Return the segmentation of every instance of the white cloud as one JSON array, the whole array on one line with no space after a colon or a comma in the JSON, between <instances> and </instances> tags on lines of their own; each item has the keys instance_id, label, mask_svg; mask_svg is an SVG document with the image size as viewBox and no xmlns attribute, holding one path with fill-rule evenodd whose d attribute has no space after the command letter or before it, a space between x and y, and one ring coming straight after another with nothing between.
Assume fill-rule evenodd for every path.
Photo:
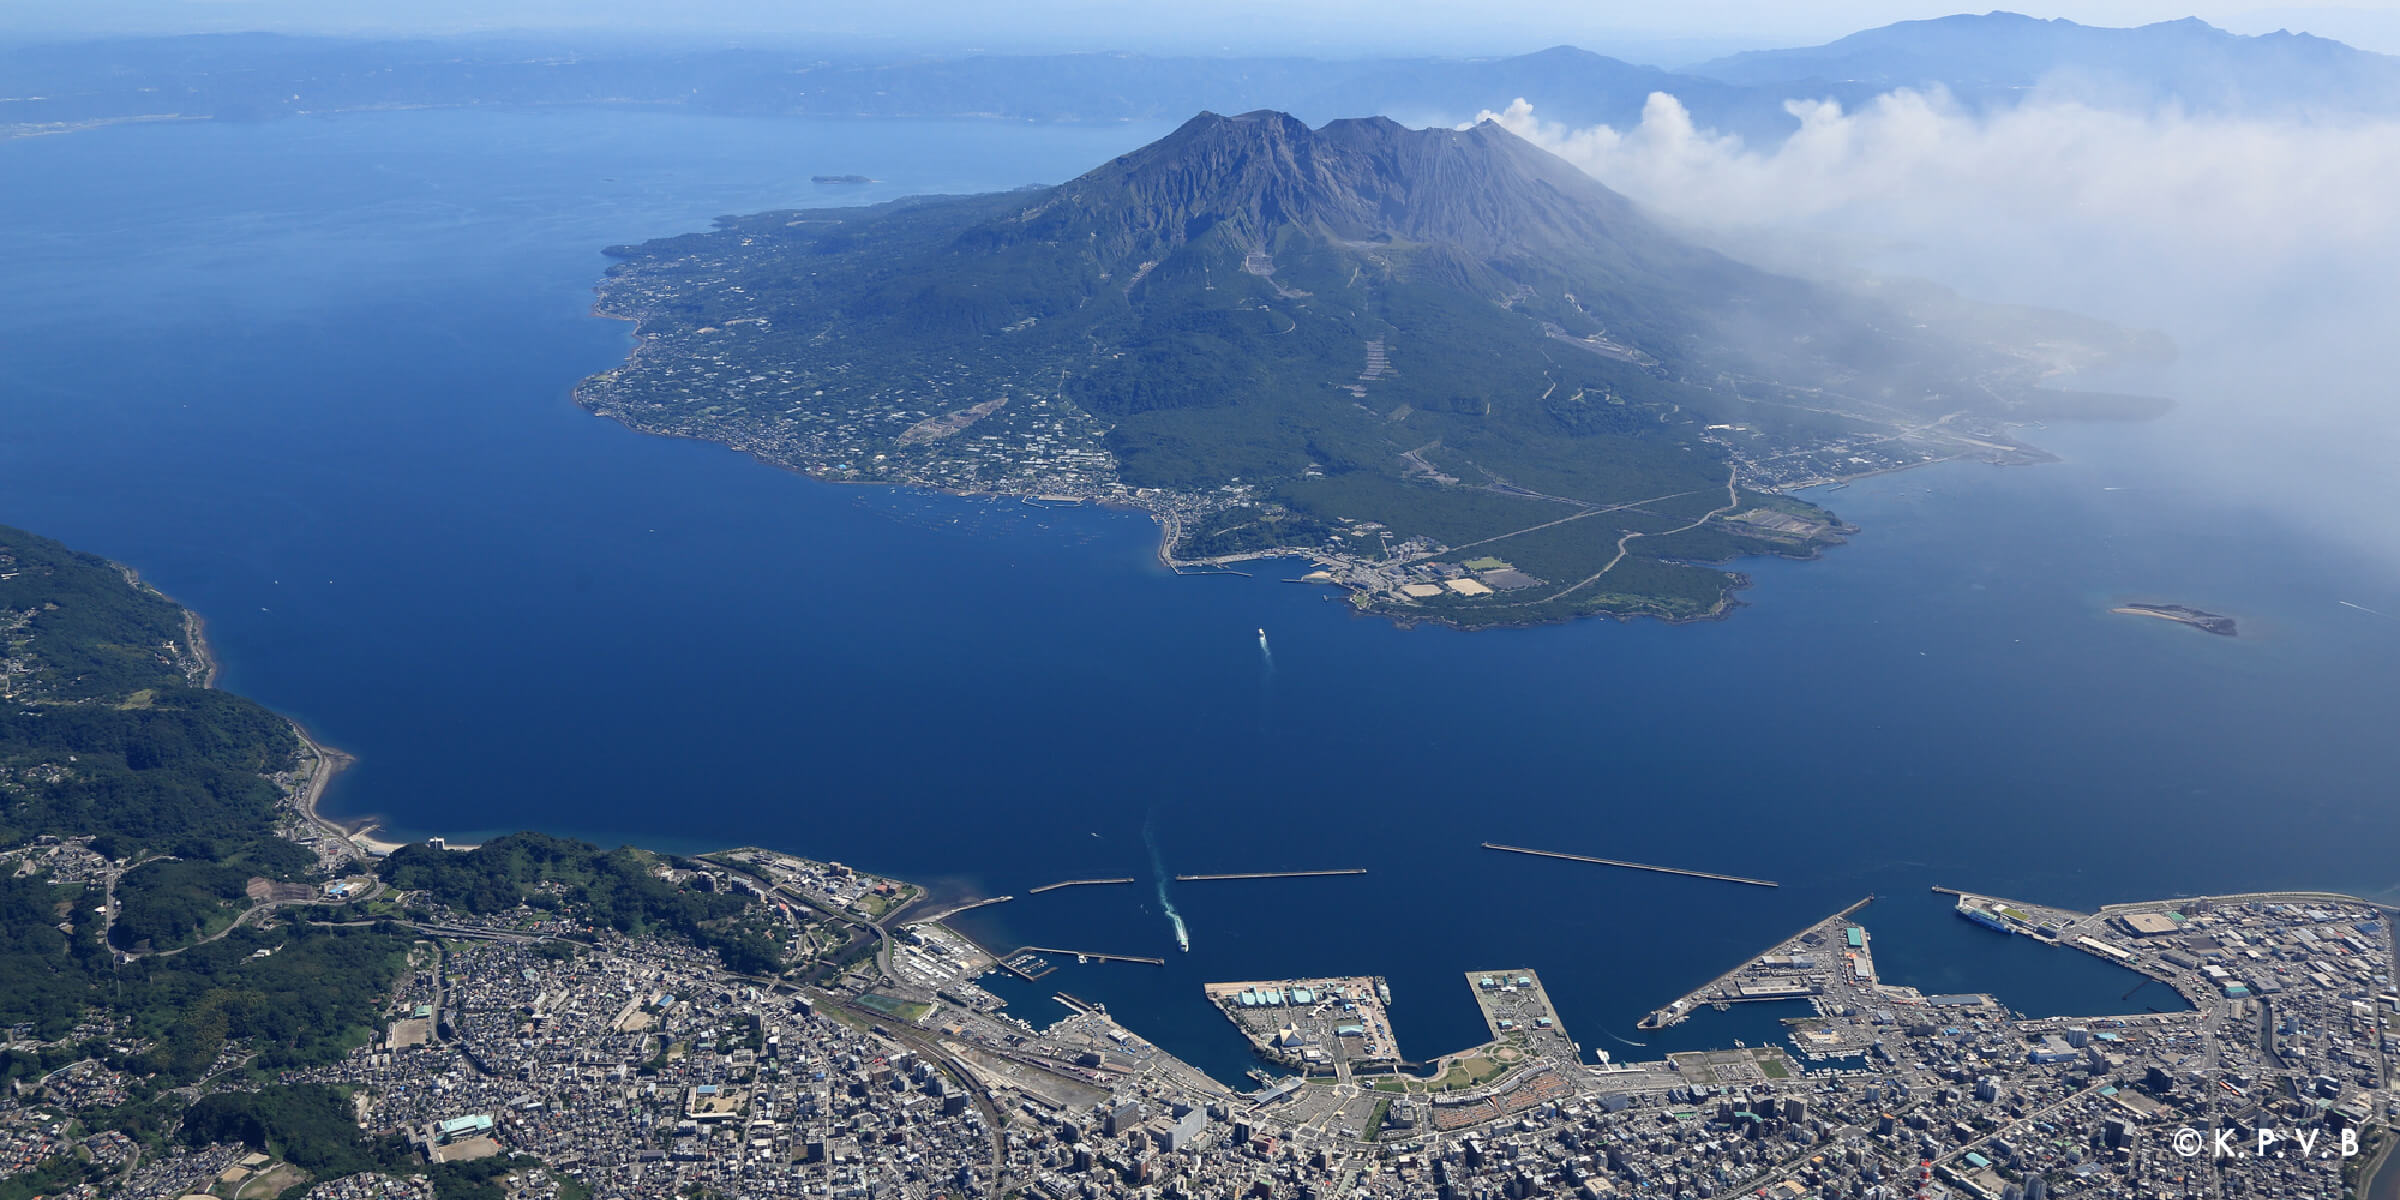
<instances>
[{"instance_id":1,"label":"white cloud","mask_svg":"<svg viewBox=\"0 0 2400 1200\"><path fill-rule=\"evenodd\" d=\"M2324 533L2368 546L2400 575L2400 528L2357 514L2389 507L2400 451L2400 398L2393 359L2400 337L2400 121L2295 122L2108 110L2037 94L2016 107L1981 115L1965 111L1941 93L1895 91L1851 113L1823 101L1793 101L1800 130L1781 145L1761 149L1698 127L1673 96L1653 95L1638 127L1571 129L1544 122L1522 101L1490 117L1740 257L1789 270L1865 270L1932 277L1979 299L2041 304L2167 330L2184 349L2184 360L2161 382L2184 406L2156 430L2159 454L2179 459L2229 503L2272 506Z\"/></svg>"},{"instance_id":2,"label":"white cloud","mask_svg":"<svg viewBox=\"0 0 2400 1200\"><path fill-rule=\"evenodd\" d=\"M2341 125L2189 118L2175 113L2129 113L2038 99L1985 117L1965 113L1940 93L1896 91L1853 113L1823 100L1788 104L1801 127L1787 142L1763 151L1700 128L1672 95L1653 94L1637 128L1569 130L1542 122L1522 101L1491 117L1657 210L1722 238L1746 240L1801 230L1872 255L1880 268L1915 270L2014 300L2098 299L2116 316L2137 320L2207 318L2185 310L2193 297L2308 282L2389 291L2400 251L2400 124L2380 122Z\"/></svg>"}]
</instances>

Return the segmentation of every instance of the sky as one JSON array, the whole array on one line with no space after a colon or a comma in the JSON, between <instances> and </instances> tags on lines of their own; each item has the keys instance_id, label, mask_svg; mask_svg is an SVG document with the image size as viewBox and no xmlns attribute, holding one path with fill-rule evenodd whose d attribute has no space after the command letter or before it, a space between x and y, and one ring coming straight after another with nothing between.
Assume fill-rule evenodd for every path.
<instances>
[{"instance_id":1,"label":"sky","mask_svg":"<svg viewBox=\"0 0 2400 1200\"><path fill-rule=\"evenodd\" d=\"M420 35L529 30L603 34L666 33L711 38L794 37L951 50L1120 50L1327 55L1516 53L1566 42L1671 66L1740 48L1810 44L1888 22L1946 15L1963 7L1924 0L1683 0L1671 6L1571 0L1525 0L1466 9L1451 0L1068 0L915 0L883 5L836 4L826 0L0 0L0 34L237 31ZM2400 52L2400 0L2267 4L2254 0L2075 0L2071 3L2023 2L2012 10L2100 25L2125 25L2195 16L2243 34L2288 27L2388 52Z\"/></svg>"}]
</instances>

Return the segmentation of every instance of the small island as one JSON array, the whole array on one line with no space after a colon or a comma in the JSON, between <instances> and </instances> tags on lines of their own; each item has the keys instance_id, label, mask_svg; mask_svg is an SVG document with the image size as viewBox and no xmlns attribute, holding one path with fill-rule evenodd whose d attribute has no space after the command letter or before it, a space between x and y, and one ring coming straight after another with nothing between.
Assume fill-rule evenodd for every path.
<instances>
[{"instance_id":1,"label":"small island","mask_svg":"<svg viewBox=\"0 0 2400 1200\"><path fill-rule=\"evenodd\" d=\"M2237 636L2236 621L2231 617L2177 604L2132 603L2110 609L2112 613L2162 618L2191 626L2213 634L2229 637Z\"/></svg>"},{"instance_id":2,"label":"small island","mask_svg":"<svg viewBox=\"0 0 2400 1200\"><path fill-rule=\"evenodd\" d=\"M877 182L868 176L856 174L842 174L838 175L812 175L811 182L818 184L866 184Z\"/></svg>"}]
</instances>

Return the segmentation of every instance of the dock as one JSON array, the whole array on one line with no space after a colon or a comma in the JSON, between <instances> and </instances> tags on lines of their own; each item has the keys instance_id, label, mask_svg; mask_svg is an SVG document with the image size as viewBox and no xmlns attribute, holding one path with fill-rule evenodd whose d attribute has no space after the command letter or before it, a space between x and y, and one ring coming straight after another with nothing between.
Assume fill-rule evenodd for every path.
<instances>
[{"instance_id":1,"label":"dock","mask_svg":"<svg viewBox=\"0 0 2400 1200\"><path fill-rule=\"evenodd\" d=\"M929 924L948 920L961 914L984 907L1012 901L1015 897L1011 895L1001 895L958 905L919 917L909 918L904 924Z\"/></svg>"},{"instance_id":2,"label":"dock","mask_svg":"<svg viewBox=\"0 0 2400 1200\"><path fill-rule=\"evenodd\" d=\"M1054 992L1052 999L1080 1015L1098 1015L1106 1019L1107 1013L1105 1007L1096 1003L1087 1001L1063 991Z\"/></svg>"},{"instance_id":3,"label":"dock","mask_svg":"<svg viewBox=\"0 0 2400 1200\"><path fill-rule=\"evenodd\" d=\"M1022 951L999 960L1001 967L1027 982L1034 982L1054 972L1056 968L1046 960L1035 954Z\"/></svg>"},{"instance_id":4,"label":"dock","mask_svg":"<svg viewBox=\"0 0 2400 1200\"><path fill-rule=\"evenodd\" d=\"M1770 888L1779 887L1778 882L1734 875L1686 869L1485 842L1483 846L1488 849L1526 855L1567 860L1658 873Z\"/></svg>"},{"instance_id":5,"label":"dock","mask_svg":"<svg viewBox=\"0 0 2400 1200\"><path fill-rule=\"evenodd\" d=\"M1012 958L1030 954L1036 955L1073 956L1079 961L1122 962L1144 964L1163 967L1165 962L1164 958L1127 955L1036 946L1022 946Z\"/></svg>"},{"instance_id":6,"label":"dock","mask_svg":"<svg viewBox=\"0 0 2400 1200\"><path fill-rule=\"evenodd\" d=\"M1270 872L1199 874L1179 874L1174 877L1179 882L1220 880L1247 880L1362 875L1368 873L1366 868L1330 869Z\"/></svg>"},{"instance_id":7,"label":"dock","mask_svg":"<svg viewBox=\"0 0 2400 1200\"><path fill-rule=\"evenodd\" d=\"M1874 901L1875 897L1870 894L1829 916L1814 922L1690 992L1667 1007L1654 1011L1637 1022L1637 1029L1648 1031L1666 1029L1680 1023L1703 1003L1719 1007L1744 999L1759 1000L1806 999L1815 992L1780 993L1752 996L1726 995L1726 989L1733 986L1737 978L1767 958L1801 944L1809 934L1832 929L1846 922L1852 914Z\"/></svg>"},{"instance_id":8,"label":"dock","mask_svg":"<svg viewBox=\"0 0 2400 1200\"><path fill-rule=\"evenodd\" d=\"M1124 878L1074 879L1061 881L1029 888L1027 894L1038 894L1065 888L1083 886L1122 885L1135 883L1136 879L1129 877Z\"/></svg>"}]
</instances>

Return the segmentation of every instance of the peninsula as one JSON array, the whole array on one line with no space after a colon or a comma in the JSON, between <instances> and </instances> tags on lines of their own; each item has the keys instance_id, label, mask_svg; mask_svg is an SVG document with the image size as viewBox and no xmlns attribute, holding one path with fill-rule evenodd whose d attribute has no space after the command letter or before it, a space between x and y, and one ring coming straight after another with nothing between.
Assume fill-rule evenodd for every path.
<instances>
[{"instance_id":1,"label":"peninsula","mask_svg":"<svg viewBox=\"0 0 2400 1200\"><path fill-rule=\"evenodd\" d=\"M2135 412L2151 402L2048 390L2047 377L2147 350L2149 340L2064 314L1977 306L1924 286L1849 292L1755 270L1679 238L1614 191L1496 125L1414 131L1379 117L1310 127L1281 113L1201 114L1164 138L1056 187L725 218L714 231L613 248L597 311L639 323L627 363L583 382L578 403L644 431L717 441L822 479L1140 506L1163 526L1162 559L1176 569L1300 555L1360 607L1400 619L1472 626L1531 624L1588 614L1691 620L1724 615L1744 577L1719 565L1744 556L1812 557L1850 532L1834 515L1791 494L1806 486L1950 459L2045 461L2008 431L2021 420Z\"/></svg>"},{"instance_id":2,"label":"peninsula","mask_svg":"<svg viewBox=\"0 0 2400 1200\"><path fill-rule=\"evenodd\" d=\"M2179 604L2130 603L2110 609L2111 613L2159 618L2184 624L2210 633L2228 637L2238 636L2235 618Z\"/></svg>"}]
</instances>

